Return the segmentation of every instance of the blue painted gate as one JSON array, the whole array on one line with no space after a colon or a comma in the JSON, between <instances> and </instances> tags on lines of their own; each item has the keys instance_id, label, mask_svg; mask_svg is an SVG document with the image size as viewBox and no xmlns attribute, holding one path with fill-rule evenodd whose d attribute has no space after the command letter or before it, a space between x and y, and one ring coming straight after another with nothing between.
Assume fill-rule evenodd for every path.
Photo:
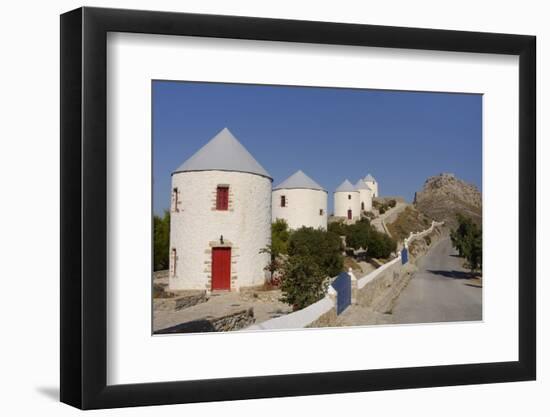
<instances>
[{"instance_id":1,"label":"blue painted gate","mask_svg":"<svg viewBox=\"0 0 550 417\"><path fill-rule=\"evenodd\" d=\"M351 303L351 278L349 274L345 272L341 272L336 278L331 285L336 290L337 294L337 300L336 311L338 315L346 309Z\"/></svg>"},{"instance_id":2,"label":"blue painted gate","mask_svg":"<svg viewBox=\"0 0 550 417\"><path fill-rule=\"evenodd\" d=\"M401 252L401 258L402 264L406 264L408 261L408 250L405 248L403 248Z\"/></svg>"}]
</instances>

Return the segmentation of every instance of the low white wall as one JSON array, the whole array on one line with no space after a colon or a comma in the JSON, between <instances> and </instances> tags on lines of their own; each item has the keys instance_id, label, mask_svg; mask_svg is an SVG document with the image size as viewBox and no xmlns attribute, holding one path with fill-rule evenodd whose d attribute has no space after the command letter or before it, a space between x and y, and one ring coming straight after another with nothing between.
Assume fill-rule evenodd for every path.
<instances>
[{"instance_id":1,"label":"low white wall","mask_svg":"<svg viewBox=\"0 0 550 417\"><path fill-rule=\"evenodd\" d=\"M317 302L301 310L248 327L243 330L276 330L281 329L304 328L310 325L327 313L332 309L336 308L336 300L337 294L333 287L329 286L326 296ZM352 294L356 281L357 290L361 290L370 282L374 280L386 271L401 262L401 254L399 251L397 257L361 278L357 280L351 271L349 273L352 280ZM431 233L435 227L443 226L444 222L437 222L433 221L431 227L415 234L411 233L409 237L404 241L405 247L410 242ZM352 304L356 302L353 299ZM358 295L352 296L353 298Z\"/></svg>"},{"instance_id":2,"label":"low white wall","mask_svg":"<svg viewBox=\"0 0 550 417\"><path fill-rule=\"evenodd\" d=\"M408 238L404 239L404 245L408 250L408 244L414 240L421 238L433 232L433 230L437 227L444 225L444 222L438 222L432 221L431 227L421 232L415 233L411 232Z\"/></svg>"},{"instance_id":3,"label":"low white wall","mask_svg":"<svg viewBox=\"0 0 550 417\"><path fill-rule=\"evenodd\" d=\"M386 263L370 273L361 278L357 280L357 289L361 289L369 282L373 280L389 268L399 262L401 262L401 254L399 253L397 257L391 261Z\"/></svg>"},{"instance_id":4,"label":"low white wall","mask_svg":"<svg viewBox=\"0 0 550 417\"><path fill-rule=\"evenodd\" d=\"M335 299L327 295L322 299L315 303L301 310L276 318L249 327L244 330L273 330L282 329L305 328L335 307Z\"/></svg>"}]
</instances>

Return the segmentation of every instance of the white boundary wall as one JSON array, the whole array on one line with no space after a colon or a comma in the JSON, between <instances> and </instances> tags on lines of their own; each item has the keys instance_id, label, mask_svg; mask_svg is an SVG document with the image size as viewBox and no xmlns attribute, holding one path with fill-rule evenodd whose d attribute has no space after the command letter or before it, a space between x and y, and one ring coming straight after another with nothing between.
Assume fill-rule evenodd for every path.
<instances>
[{"instance_id":1,"label":"white boundary wall","mask_svg":"<svg viewBox=\"0 0 550 417\"><path fill-rule=\"evenodd\" d=\"M257 330L277 330L297 328L305 328L336 307L336 300L337 294L335 289L330 285L326 296L322 299L301 310L248 327L244 331ZM356 281L357 289L361 290L370 282L377 278L387 270L401 261L401 252L399 252L397 257L361 278L356 280L351 270L349 273L352 280L352 287L355 285L353 281ZM432 225L426 230L416 233L411 233L409 237L405 239L404 243L405 247L413 240L423 237L431 233L437 227L441 226L445 223L432 221Z\"/></svg>"}]
</instances>

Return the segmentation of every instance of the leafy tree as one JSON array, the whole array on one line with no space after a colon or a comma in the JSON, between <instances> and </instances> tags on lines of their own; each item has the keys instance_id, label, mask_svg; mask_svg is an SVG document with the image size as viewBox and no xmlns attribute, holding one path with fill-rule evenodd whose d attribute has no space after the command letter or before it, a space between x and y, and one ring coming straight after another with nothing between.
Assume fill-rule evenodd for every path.
<instances>
[{"instance_id":1,"label":"leafy tree","mask_svg":"<svg viewBox=\"0 0 550 417\"><path fill-rule=\"evenodd\" d=\"M340 236L331 231L303 227L292 232L288 244L288 251L280 270L280 285L283 295L281 300L291 305L296 309L300 309L321 299L326 292L329 278L341 272L343 267L342 244Z\"/></svg>"},{"instance_id":2,"label":"leafy tree","mask_svg":"<svg viewBox=\"0 0 550 417\"><path fill-rule=\"evenodd\" d=\"M328 231L335 234L339 236L345 236L346 232L347 225L341 220L337 220L332 222L328 224Z\"/></svg>"},{"instance_id":3,"label":"leafy tree","mask_svg":"<svg viewBox=\"0 0 550 417\"><path fill-rule=\"evenodd\" d=\"M347 226L346 233L345 232L347 246L356 249L367 249L367 254L374 258L387 258L395 251L397 246L396 241L391 238L387 235L376 230L371 226L368 220L364 219L354 224Z\"/></svg>"},{"instance_id":4,"label":"leafy tree","mask_svg":"<svg viewBox=\"0 0 550 417\"><path fill-rule=\"evenodd\" d=\"M307 257L317 264L323 273L328 276L334 276L341 272L343 264L342 249L342 242L339 236L332 232L319 229L314 229L310 227L302 227L291 234L288 247L288 254L290 257L297 256Z\"/></svg>"},{"instance_id":5,"label":"leafy tree","mask_svg":"<svg viewBox=\"0 0 550 417\"><path fill-rule=\"evenodd\" d=\"M293 306L294 310L299 310L321 299L325 294L328 288L329 278L313 257L306 255L297 255L289 257L283 268L281 287L283 294L281 300Z\"/></svg>"},{"instance_id":6,"label":"leafy tree","mask_svg":"<svg viewBox=\"0 0 550 417\"><path fill-rule=\"evenodd\" d=\"M271 225L272 238L271 249L273 255L277 256L280 254L288 254L288 244L290 237L290 231L288 225L284 219L278 219Z\"/></svg>"},{"instance_id":7,"label":"leafy tree","mask_svg":"<svg viewBox=\"0 0 550 417\"><path fill-rule=\"evenodd\" d=\"M154 257L154 264L153 266L155 271L160 270L164 270L169 268L169 244L170 222L170 213L166 209L162 217L154 215L153 247Z\"/></svg>"},{"instance_id":8,"label":"leafy tree","mask_svg":"<svg viewBox=\"0 0 550 417\"><path fill-rule=\"evenodd\" d=\"M397 246L396 241L391 238L387 235L376 230L372 230L369 241L367 252L368 255L374 258L388 258L391 254L391 253L396 251Z\"/></svg>"},{"instance_id":9,"label":"leafy tree","mask_svg":"<svg viewBox=\"0 0 550 417\"><path fill-rule=\"evenodd\" d=\"M358 249L362 248L365 249L369 246L369 242L371 231L371 226L366 222L360 221L348 226L345 232L346 240L346 245L351 248Z\"/></svg>"},{"instance_id":10,"label":"leafy tree","mask_svg":"<svg viewBox=\"0 0 550 417\"><path fill-rule=\"evenodd\" d=\"M458 227L454 230L451 231L451 239L453 246L459 251L459 256L466 259L472 272L482 268L482 229L475 224L472 219L459 213L457 215Z\"/></svg>"},{"instance_id":11,"label":"leafy tree","mask_svg":"<svg viewBox=\"0 0 550 417\"><path fill-rule=\"evenodd\" d=\"M266 247L261 249L259 253L266 253L270 254L270 262L264 269L271 272L272 284L278 284L279 278L275 279L276 272L280 272L284 263L284 258L288 251L288 243L290 236L290 232L288 225L284 219L278 219L271 225L272 243Z\"/></svg>"}]
</instances>

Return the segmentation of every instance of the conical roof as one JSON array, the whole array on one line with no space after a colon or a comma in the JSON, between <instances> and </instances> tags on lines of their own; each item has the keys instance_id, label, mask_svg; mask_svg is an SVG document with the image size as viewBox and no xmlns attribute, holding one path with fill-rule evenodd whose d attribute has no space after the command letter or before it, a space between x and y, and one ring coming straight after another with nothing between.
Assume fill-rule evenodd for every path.
<instances>
[{"instance_id":1,"label":"conical roof","mask_svg":"<svg viewBox=\"0 0 550 417\"><path fill-rule=\"evenodd\" d=\"M299 170L289 177L274 188L274 190L281 189L311 189L316 190L325 191L321 186L308 176L303 172L303 171Z\"/></svg>"},{"instance_id":2,"label":"conical roof","mask_svg":"<svg viewBox=\"0 0 550 417\"><path fill-rule=\"evenodd\" d=\"M355 185L355 189L357 190L364 189L362 190L367 190L371 191L370 187L366 184L364 180L360 179L360 181L359 179Z\"/></svg>"},{"instance_id":3,"label":"conical roof","mask_svg":"<svg viewBox=\"0 0 550 417\"><path fill-rule=\"evenodd\" d=\"M365 178L364 181L376 182L375 178L369 173Z\"/></svg>"},{"instance_id":4,"label":"conical roof","mask_svg":"<svg viewBox=\"0 0 550 417\"><path fill-rule=\"evenodd\" d=\"M260 165L248 151L233 135L227 128L224 128L207 143L181 165L174 173L182 172L195 171L217 170L242 172L255 174L271 178L270 174Z\"/></svg>"},{"instance_id":5,"label":"conical roof","mask_svg":"<svg viewBox=\"0 0 550 417\"><path fill-rule=\"evenodd\" d=\"M335 192L355 192L357 191L355 188L347 178L343 183L342 183L336 188Z\"/></svg>"}]
</instances>

